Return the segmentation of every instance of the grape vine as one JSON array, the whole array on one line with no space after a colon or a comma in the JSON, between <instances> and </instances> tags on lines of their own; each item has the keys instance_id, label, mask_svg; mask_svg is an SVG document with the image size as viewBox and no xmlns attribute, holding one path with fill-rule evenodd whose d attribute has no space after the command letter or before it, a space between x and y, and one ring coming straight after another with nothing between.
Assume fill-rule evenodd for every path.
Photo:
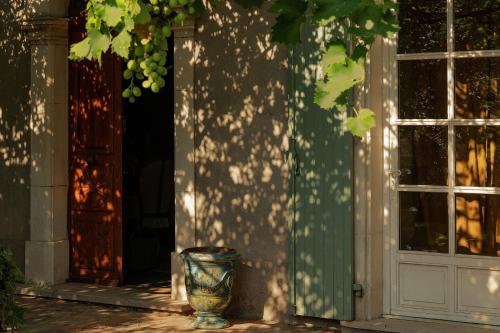
<instances>
[{"instance_id":1,"label":"grape vine","mask_svg":"<svg viewBox=\"0 0 500 333\"><path fill-rule=\"evenodd\" d=\"M377 36L389 37L399 29L396 16L397 6L393 0L273 0L268 10L277 17L271 33L273 41L289 45L300 43L302 27L307 20L317 26L336 24L341 27L349 42L337 39L326 42L320 64L324 77L316 83L315 103L324 109L345 112L348 108L354 111L354 116L346 117L344 125L353 135L361 137L375 124L373 111L365 108L358 110L351 103L349 93L353 87L364 82L366 54ZM70 51L70 60L97 59L100 63L101 57L108 49L127 60L127 67L123 73L124 78L130 82L121 95L132 103L142 95L142 89L149 89L156 94L165 84L164 78L170 68L165 67L168 48L168 40L173 24L197 17L203 13L205 9L202 0L89 0L86 7L87 21L87 37L80 42L72 45ZM244 7L262 6L265 0L233 0Z\"/></svg>"},{"instance_id":2,"label":"grape vine","mask_svg":"<svg viewBox=\"0 0 500 333\"><path fill-rule=\"evenodd\" d=\"M90 0L87 4L86 10L87 16L87 38L71 46L69 58L73 60L96 59L100 62L102 54L110 48L115 53L127 60L127 67L123 72L123 78L130 83L122 92L122 96L132 103L142 95L142 89L149 89L156 94L165 84L165 77L170 69L166 67L167 53L169 51L168 40L172 33L172 25L178 22L182 23L188 18L197 16L203 9L200 0L146 0L147 2L140 0Z\"/></svg>"}]
</instances>

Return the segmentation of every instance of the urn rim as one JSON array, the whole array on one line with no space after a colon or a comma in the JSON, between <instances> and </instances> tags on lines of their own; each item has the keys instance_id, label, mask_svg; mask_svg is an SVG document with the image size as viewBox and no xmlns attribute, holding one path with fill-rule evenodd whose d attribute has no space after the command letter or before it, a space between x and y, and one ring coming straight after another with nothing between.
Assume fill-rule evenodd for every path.
<instances>
[{"instance_id":1,"label":"urn rim","mask_svg":"<svg viewBox=\"0 0 500 333\"><path fill-rule=\"evenodd\" d=\"M188 248L182 251L181 254L182 257L197 261L230 261L237 260L240 256L238 252L234 249L227 247L223 247L208 246L204 247L194 247Z\"/></svg>"}]
</instances>

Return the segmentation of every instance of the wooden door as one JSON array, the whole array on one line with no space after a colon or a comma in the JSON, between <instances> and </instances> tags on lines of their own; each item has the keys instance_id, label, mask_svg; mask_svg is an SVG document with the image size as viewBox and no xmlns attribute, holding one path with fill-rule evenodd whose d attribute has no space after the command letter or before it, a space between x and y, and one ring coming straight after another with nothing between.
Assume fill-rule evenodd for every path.
<instances>
[{"instance_id":1,"label":"wooden door","mask_svg":"<svg viewBox=\"0 0 500 333\"><path fill-rule=\"evenodd\" d=\"M290 261L292 305L292 314L332 319L347 320L353 319L352 265L353 258L352 177L352 162L353 158L352 137L349 133L344 133L336 111L325 111L314 104L314 78L318 75L319 49L327 28L315 28L306 24L303 34L303 43L293 49L291 59L291 125L292 129L291 152L291 164L293 208L293 219L291 231Z\"/></svg>"},{"instance_id":2,"label":"wooden door","mask_svg":"<svg viewBox=\"0 0 500 333\"><path fill-rule=\"evenodd\" d=\"M69 216L70 258L70 280L110 284L119 284L123 281L122 264L122 117L121 92L121 62L109 53L103 56L101 67L97 62L70 62L69 67L69 196ZM70 19L70 43L81 40L84 34L83 21L79 18Z\"/></svg>"}]
</instances>

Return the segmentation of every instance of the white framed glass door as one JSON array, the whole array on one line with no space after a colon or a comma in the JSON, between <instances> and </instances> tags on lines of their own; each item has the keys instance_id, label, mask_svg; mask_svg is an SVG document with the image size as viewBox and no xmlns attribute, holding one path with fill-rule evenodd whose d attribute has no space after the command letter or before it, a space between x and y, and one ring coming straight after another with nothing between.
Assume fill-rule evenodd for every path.
<instances>
[{"instance_id":1,"label":"white framed glass door","mask_svg":"<svg viewBox=\"0 0 500 333\"><path fill-rule=\"evenodd\" d=\"M388 53L389 115L387 130L389 153L387 172L389 176L390 273L389 308L390 314L500 325L500 36L500 2L487 0L407 0L400 1L399 16L401 28L397 41Z\"/></svg>"}]
</instances>

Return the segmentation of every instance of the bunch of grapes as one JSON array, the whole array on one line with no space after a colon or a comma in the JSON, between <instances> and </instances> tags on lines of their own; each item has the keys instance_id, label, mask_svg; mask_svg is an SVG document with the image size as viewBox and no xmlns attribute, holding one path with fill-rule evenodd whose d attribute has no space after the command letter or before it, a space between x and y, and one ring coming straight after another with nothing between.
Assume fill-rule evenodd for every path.
<instances>
[{"instance_id":1,"label":"bunch of grapes","mask_svg":"<svg viewBox=\"0 0 500 333\"><path fill-rule=\"evenodd\" d=\"M169 72L166 66L168 47L168 39L171 35L171 27L174 22L182 22L189 16L195 15L196 10L194 6L195 0L149 0L147 7L152 18L148 30L148 34L146 38L134 38L130 57L127 63L127 69L124 70L123 75L124 79L129 80L131 84L123 91L122 96L131 103L135 102L136 98L142 96L141 86L145 89L151 89L152 92L157 93L165 84L164 76ZM138 80L140 84L135 84Z\"/></svg>"}]
</instances>

